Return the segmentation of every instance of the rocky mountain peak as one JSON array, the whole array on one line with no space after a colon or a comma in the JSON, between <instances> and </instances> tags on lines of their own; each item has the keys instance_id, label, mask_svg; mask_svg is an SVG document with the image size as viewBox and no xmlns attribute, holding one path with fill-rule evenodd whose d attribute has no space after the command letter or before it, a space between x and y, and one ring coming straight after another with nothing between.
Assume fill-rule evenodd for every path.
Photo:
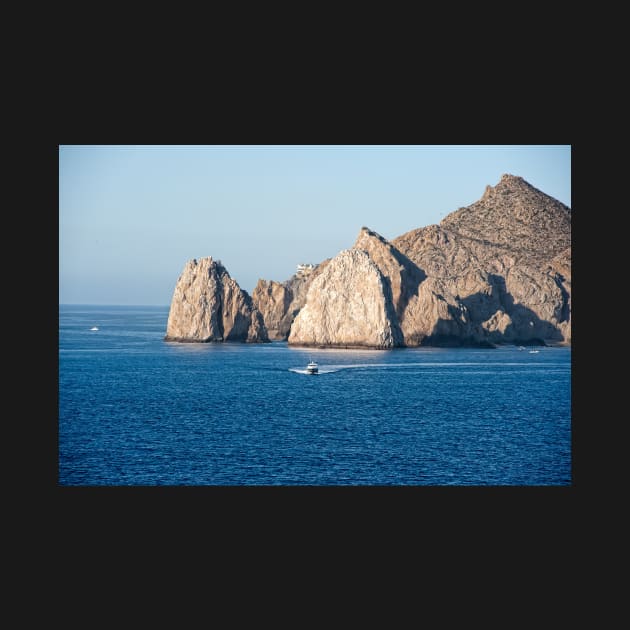
<instances>
[{"instance_id":1,"label":"rocky mountain peak","mask_svg":"<svg viewBox=\"0 0 630 630\"><path fill-rule=\"evenodd\" d=\"M517 260L538 264L549 260L571 245L571 211L569 207L534 187L521 177L505 173L495 187L487 186L483 196L477 202L451 213L440 222L440 226L452 233L479 243L516 254Z\"/></svg>"},{"instance_id":2,"label":"rocky mountain peak","mask_svg":"<svg viewBox=\"0 0 630 630\"><path fill-rule=\"evenodd\" d=\"M521 177L506 173L501 176L499 181L495 186L487 185L481 199L487 199L498 194L510 194L519 190L526 191L529 189L537 190L534 187Z\"/></svg>"},{"instance_id":3,"label":"rocky mountain peak","mask_svg":"<svg viewBox=\"0 0 630 630\"><path fill-rule=\"evenodd\" d=\"M517 176L507 173L502 174L500 179L499 184L525 184L528 186L533 187L529 183L524 180L521 176Z\"/></svg>"},{"instance_id":4,"label":"rocky mountain peak","mask_svg":"<svg viewBox=\"0 0 630 630\"><path fill-rule=\"evenodd\" d=\"M491 341L505 341L541 339L570 341L571 335L570 308L571 280L571 209L561 202L537 189L521 177L505 173L495 186L487 186L481 199L448 215L438 225L413 230L393 240L393 244L427 273L429 278L440 279L454 295L459 297L468 309L473 323L481 325Z\"/></svg>"},{"instance_id":5,"label":"rocky mountain peak","mask_svg":"<svg viewBox=\"0 0 630 630\"><path fill-rule=\"evenodd\" d=\"M391 257L392 253L395 249L389 241L376 232L366 227L362 227L353 246L354 249L359 249L368 252L373 259L377 259L386 256Z\"/></svg>"},{"instance_id":6,"label":"rocky mountain peak","mask_svg":"<svg viewBox=\"0 0 630 630\"><path fill-rule=\"evenodd\" d=\"M389 245L389 243L386 239L376 232L365 226L362 226L357 237L354 247L360 248L360 243L365 242L369 242L370 239L374 239L386 245Z\"/></svg>"}]
</instances>

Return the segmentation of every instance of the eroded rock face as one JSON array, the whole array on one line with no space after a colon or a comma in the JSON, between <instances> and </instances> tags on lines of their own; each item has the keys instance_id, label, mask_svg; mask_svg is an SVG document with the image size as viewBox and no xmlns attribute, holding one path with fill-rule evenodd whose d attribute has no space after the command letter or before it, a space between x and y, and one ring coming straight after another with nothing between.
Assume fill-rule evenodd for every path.
<instances>
[{"instance_id":1,"label":"eroded rock face","mask_svg":"<svg viewBox=\"0 0 630 630\"><path fill-rule=\"evenodd\" d=\"M495 187L488 186L478 202L449 214L440 224L413 230L393 240L393 245L425 272L429 278L440 278L451 294L457 297L468 309L470 319L482 336L493 342L519 342L534 341L569 342L571 338L571 209L538 190L519 177L504 175Z\"/></svg>"},{"instance_id":2,"label":"eroded rock face","mask_svg":"<svg viewBox=\"0 0 630 630\"><path fill-rule=\"evenodd\" d=\"M435 278L426 278L419 286L417 295L410 299L401 317L400 324L406 346L433 345L464 345L481 343L484 338L471 323L468 310L460 300L451 294L442 281Z\"/></svg>"},{"instance_id":3,"label":"eroded rock face","mask_svg":"<svg viewBox=\"0 0 630 630\"><path fill-rule=\"evenodd\" d=\"M466 307L450 292L445 283L437 279L427 277L426 273L382 236L363 226L353 247L365 251L384 277L386 290L385 295L387 299L391 300L396 317L396 323L400 329L404 345L409 346L436 343L464 343L477 341L478 337L471 326Z\"/></svg>"},{"instance_id":4,"label":"eroded rock face","mask_svg":"<svg viewBox=\"0 0 630 630\"><path fill-rule=\"evenodd\" d=\"M515 336L513 332L513 327L511 317L501 310L497 310L492 316L481 324L482 327L489 341L498 343L503 342L510 342L514 340Z\"/></svg>"},{"instance_id":5,"label":"eroded rock face","mask_svg":"<svg viewBox=\"0 0 630 630\"><path fill-rule=\"evenodd\" d=\"M263 319L260 313L254 306L250 297L232 278L220 262L209 257L187 262L176 284L170 308L165 341L194 342L229 341L257 342L265 342L269 341Z\"/></svg>"},{"instance_id":6,"label":"eroded rock face","mask_svg":"<svg viewBox=\"0 0 630 630\"><path fill-rule=\"evenodd\" d=\"M362 227L354 244L353 248L365 251L377 266L387 281L389 292L397 317L401 317L410 299L417 294L420 283L426 278L426 274L414 263L383 237L366 227Z\"/></svg>"},{"instance_id":7,"label":"eroded rock face","mask_svg":"<svg viewBox=\"0 0 630 630\"><path fill-rule=\"evenodd\" d=\"M310 284L305 304L297 315L292 325L288 343L294 345L350 347L390 348L403 345L403 338L399 328L391 297L387 296L387 283L377 266L365 251L353 248L340 252Z\"/></svg>"},{"instance_id":8,"label":"eroded rock face","mask_svg":"<svg viewBox=\"0 0 630 630\"><path fill-rule=\"evenodd\" d=\"M289 308L293 298L292 291L283 283L270 280L259 279L257 284L253 291L252 298L254 304L263 316L270 340L282 340L287 338L288 334L293 318L292 314Z\"/></svg>"},{"instance_id":9,"label":"eroded rock face","mask_svg":"<svg viewBox=\"0 0 630 630\"><path fill-rule=\"evenodd\" d=\"M270 339L275 340L287 340L293 322L298 313L305 303L308 290L313 280L324 270L330 259L321 262L314 270L307 273L295 274L288 280L282 283L271 280L259 279L252 296L253 304L262 314Z\"/></svg>"}]
</instances>

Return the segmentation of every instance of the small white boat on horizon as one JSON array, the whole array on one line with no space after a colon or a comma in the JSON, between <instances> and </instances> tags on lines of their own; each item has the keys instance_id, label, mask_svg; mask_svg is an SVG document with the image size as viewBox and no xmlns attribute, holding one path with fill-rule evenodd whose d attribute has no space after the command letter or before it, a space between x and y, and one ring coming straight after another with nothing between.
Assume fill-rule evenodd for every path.
<instances>
[{"instance_id":1,"label":"small white boat on horizon","mask_svg":"<svg viewBox=\"0 0 630 630\"><path fill-rule=\"evenodd\" d=\"M98 331L99 329L99 328L95 326L91 328L90 331Z\"/></svg>"},{"instance_id":2,"label":"small white boat on horizon","mask_svg":"<svg viewBox=\"0 0 630 630\"><path fill-rule=\"evenodd\" d=\"M529 352L530 354L539 353L539 350L530 350Z\"/></svg>"}]
</instances>

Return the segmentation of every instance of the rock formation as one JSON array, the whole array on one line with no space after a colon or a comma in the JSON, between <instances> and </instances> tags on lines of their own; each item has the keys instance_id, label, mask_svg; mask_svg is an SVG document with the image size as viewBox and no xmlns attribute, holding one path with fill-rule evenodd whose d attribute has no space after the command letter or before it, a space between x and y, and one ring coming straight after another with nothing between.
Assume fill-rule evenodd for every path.
<instances>
[{"instance_id":1,"label":"rock formation","mask_svg":"<svg viewBox=\"0 0 630 630\"><path fill-rule=\"evenodd\" d=\"M370 229L363 226L352 249L346 250L332 260L327 269L309 288L305 305L296 318L288 340L290 345L312 345L353 347L358 346L385 348L425 344L456 345L482 343L483 335L475 333L471 325L466 307L454 297L440 280L427 278L425 273L384 238Z\"/></svg>"},{"instance_id":2,"label":"rock formation","mask_svg":"<svg viewBox=\"0 0 630 630\"><path fill-rule=\"evenodd\" d=\"M270 280L259 279L252 295L253 304L262 314L270 340L284 340L288 338L291 326L296 316L305 303L308 290L313 280L324 270L330 259L326 259L312 270L294 274L290 279L282 283Z\"/></svg>"},{"instance_id":3,"label":"rock formation","mask_svg":"<svg viewBox=\"0 0 630 630\"><path fill-rule=\"evenodd\" d=\"M176 284L170 308L165 341L195 342L228 341L261 342L269 341L262 314L255 308L250 297L232 278L220 262L208 257L187 262Z\"/></svg>"},{"instance_id":4,"label":"rock formation","mask_svg":"<svg viewBox=\"0 0 630 630\"><path fill-rule=\"evenodd\" d=\"M286 339L293 319L296 314L290 307L293 297L291 290L283 283L272 280L259 279L257 284L252 294L253 303L263 316L270 340L281 340Z\"/></svg>"},{"instance_id":5,"label":"rock formation","mask_svg":"<svg viewBox=\"0 0 630 630\"><path fill-rule=\"evenodd\" d=\"M421 282L426 278L426 274L383 237L366 227L362 227L352 248L365 250L387 280L390 295L398 318L401 317L410 299L415 295Z\"/></svg>"},{"instance_id":6,"label":"rock formation","mask_svg":"<svg viewBox=\"0 0 630 630\"><path fill-rule=\"evenodd\" d=\"M366 251L354 248L340 252L310 284L305 305L299 312L292 324L288 342L295 345L352 347L389 348L404 345L391 298L391 291L386 280Z\"/></svg>"},{"instance_id":7,"label":"rock formation","mask_svg":"<svg viewBox=\"0 0 630 630\"><path fill-rule=\"evenodd\" d=\"M226 270L211 258L188 263L175 289L166 338L187 341L234 339L250 341L286 340L292 345L389 348L399 346L516 343L571 343L571 209L530 185L520 177L504 174L496 186L487 186L480 200L447 216L440 224L412 230L390 242L368 228L362 228L353 247L314 267L300 264L298 273L283 283L259 279L251 300L228 275Z\"/></svg>"},{"instance_id":8,"label":"rock formation","mask_svg":"<svg viewBox=\"0 0 630 630\"><path fill-rule=\"evenodd\" d=\"M466 307L456 298L440 280L427 277L426 273L383 237L363 226L353 247L365 251L377 266L385 279L387 289L386 294L392 302L396 317L395 324L400 328L404 345L411 346L434 343L447 344L476 343L482 341L483 335L476 335L471 326Z\"/></svg>"},{"instance_id":9,"label":"rock formation","mask_svg":"<svg viewBox=\"0 0 630 630\"><path fill-rule=\"evenodd\" d=\"M389 327L392 332L389 344L364 344L377 347L457 344L571 342L571 209L533 187L520 177L504 175L495 187L488 186L478 202L450 214L439 224L411 231L390 242L367 228L362 228L351 251L363 251L380 272ZM301 323L289 337L289 342L328 345L356 344L361 335L357 321L350 331L342 327L341 303L314 292L326 285L313 283L306 301L309 325L306 329L298 314L295 323ZM331 343L331 331L321 329L316 317L338 323L336 335ZM353 288L360 297L364 289L355 281L360 276L346 264L345 273L354 278ZM365 320L363 332L373 331L373 322Z\"/></svg>"},{"instance_id":10,"label":"rock formation","mask_svg":"<svg viewBox=\"0 0 630 630\"><path fill-rule=\"evenodd\" d=\"M491 342L571 342L570 309L571 283L571 210L565 205L533 187L522 178L505 174L495 187L488 186L480 200L447 216L440 224L413 230L393 240L392 244L425 272L429 278L439 279L447 289L465 305L478 334L484 335Z\"/></svg>"}]
</instances>

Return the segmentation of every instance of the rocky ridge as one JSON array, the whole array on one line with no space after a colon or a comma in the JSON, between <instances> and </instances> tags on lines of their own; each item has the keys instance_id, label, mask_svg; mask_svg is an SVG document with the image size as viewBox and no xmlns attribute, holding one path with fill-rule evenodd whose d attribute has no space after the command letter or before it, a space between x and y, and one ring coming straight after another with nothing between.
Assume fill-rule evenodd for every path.
<instances>
[{"instance_id":1,"label":"rocky ridge","mask_svg":"<svg viewBox=\"0 0 630 630\"><path fill-rule=\"evenodd\" d=\"M231 279L223 266L209 258L188 263L174 292L166 339L183 341L236 340L248 341L287 340L291 345L389 348L398 346L491 344L498 343L571 343L571 209L514 175L503 175L496 187L488 186L479 201L449 214L440 224L415 229L390 241L363 226L353 246L305 273L301 271L283 283L260 279L251 298Z\"/></svg>"},{"instance_id":2,"label":"rocky ridge","mask_svg":"<svg viewBox=\"0 0 630 630\"><path fill-rule=\"evenodd\" d=\"M480 200L450 214L439 224L413 230L396 238L391 243L432 278L440 279L448 290L459 298L468 309L473 323L477 325L477 334L485 335L490 342L571 342L570 308L571 286L571 210L565 205L533 187L522 178L505 174L495 187L488 186Z\"/></svg>"}]
</instances>

